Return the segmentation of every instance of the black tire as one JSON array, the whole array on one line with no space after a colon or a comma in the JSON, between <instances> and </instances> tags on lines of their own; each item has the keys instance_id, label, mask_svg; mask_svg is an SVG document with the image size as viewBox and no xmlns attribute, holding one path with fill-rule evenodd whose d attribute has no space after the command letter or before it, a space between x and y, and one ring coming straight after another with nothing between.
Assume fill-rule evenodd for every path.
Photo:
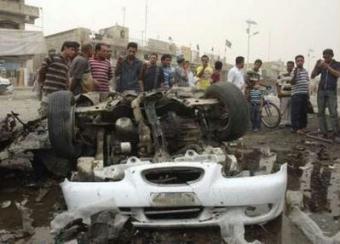
<instances>
[{"instance_id":1,"label":"black tire","mask_svg":"<svg viewBox=\"0 0 340 244\"><path fill-rule=\"evenodd\" d=\"M75 144L75 118L74 107L75 101L72 93L68 91L60 91L52 93L49 97L48 106L48 124L49 138L52 146L58 156L65 158L73 159L77 158L80 154L80 147Z\"/></svg>"},{"instance_id":2,"label":"black tire","mask_svg":"<svg viewBox=\"0 0 340 244\"><path fill-rule=\"evenodd\" d=\"M244 96L238 87L233 84L229 82L222 82L211 85L207 90L206 93L206 98L215 98L219 100L221 104L227 112L228 119L224 118L226 121L223 126L215 130L214 135L219 141L230 141L235 140L241 137L245 134L248 129L250 119L249 116L249 111L248 104Z\"/></svg>"},{"instance_id":3,"label":"black tire","mask_svg":"<svg viewBox=\"0 0 340 244\"><path fill-rule=\"evenodd\" d=\"M280 110L275 104L271 102L267 102L267 105L264 105L262 108L262 114L261 119L263 124L268 128L273 129L278 127L281 121L281 114Z\"/></svg>"}]
</instances>

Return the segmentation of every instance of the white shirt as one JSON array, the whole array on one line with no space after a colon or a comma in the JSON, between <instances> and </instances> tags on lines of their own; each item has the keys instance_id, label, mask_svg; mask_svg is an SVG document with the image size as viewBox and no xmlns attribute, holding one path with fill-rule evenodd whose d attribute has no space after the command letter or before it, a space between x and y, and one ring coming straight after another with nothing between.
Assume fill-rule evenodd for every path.
<instances>
[{"instance_id":1,"label":"white shirt","mask_svg":"<svg viewBox=\"0 0 340 244\"><path fill-rule=\"evenodd\" d=\"M234 67L229 70L228 75L228 81L234 84L235 85L243 92L245 87L245 84L243 70L238 69L235 65Z\"/></svg>"}]
</instances>

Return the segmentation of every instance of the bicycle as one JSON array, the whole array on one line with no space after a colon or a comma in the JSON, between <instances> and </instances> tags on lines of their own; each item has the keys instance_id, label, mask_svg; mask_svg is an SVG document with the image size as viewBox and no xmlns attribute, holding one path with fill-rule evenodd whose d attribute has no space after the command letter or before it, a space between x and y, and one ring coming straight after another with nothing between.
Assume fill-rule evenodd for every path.
<instances>
[{"instance_id":1,"label":"bicycle","mask_svg":"<svg viewBox=\"0 0 340 244\"><path fill-rule=\"evenodd\" d=\"M281 114L280 110L277 105L276 106L273 102L268 99L268 95L273 94L273 91L271 87L270 88L266 88L263 93L263 99L261 109L261 120L265 127L272 129L277 128L279 125L281 121Z\"/></svg>"}]
</instances>

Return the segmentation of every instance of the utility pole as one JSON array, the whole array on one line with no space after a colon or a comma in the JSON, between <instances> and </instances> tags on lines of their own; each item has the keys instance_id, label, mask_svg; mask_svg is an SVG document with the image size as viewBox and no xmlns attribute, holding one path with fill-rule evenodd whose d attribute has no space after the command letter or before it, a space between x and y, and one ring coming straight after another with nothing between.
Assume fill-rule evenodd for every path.
<instances>
[{"instance_id":1,"label":"utility pole","mask_svg":"<svg viewBox=\"0 0 340 244\"><path fill-rule=\"evenodd\" d=\"M122 18L123 16L122 22L122 26L125 27L126 13L126 7L124 7L126 6L122 7Z\"/></svg>"},{"instance_id":2,"label":"utility pole","mask_svg":"<svg viewBox=\"0 0 340 244\"><path fill-rule=\"evenodd\" d=\"M311 61L312 57L311 54L315 51L313 49L309 49L308 52L308 71L310 72Z\"/></svg>"},{"instance_id":3,"label":"utility pole","mask_svg":"<svg viewBox=\"0 0 340 244\"><path fill-rule=\"evenodd\" d=\"M248 67L250 62L249 57L250 59L250 39L251 37L256 35L260 33L258 32L256 32L252 33L251 30L252 25L257 25L257 22L254 21L249 19L249 20L246 21L247 25L247 27L246 32L248 37L247 46L247 69Z\"/></svg>"},{"instance_id":4,"label":"utility pole","mask_svg":"<svg viewBox=\"0 0 340 244\"><path fill-rule=\"evenodd\" d=\"M148 16L148 0L145 0L145 24L144 31L145 39L145 43L147 43L147 32Z\"/></svg>"},{"instance_id":5,"label":"utility pole","mask_svg":"<svg viewBox=\"0 0 340 244\"><path fill-rule=\"evenodd\" d=\"M270 62L271 54L271 31L269 32L268 41L268 54L266 55L268 55L267 59L269 59L266 61Z\"/></svg>"}]
</instances>

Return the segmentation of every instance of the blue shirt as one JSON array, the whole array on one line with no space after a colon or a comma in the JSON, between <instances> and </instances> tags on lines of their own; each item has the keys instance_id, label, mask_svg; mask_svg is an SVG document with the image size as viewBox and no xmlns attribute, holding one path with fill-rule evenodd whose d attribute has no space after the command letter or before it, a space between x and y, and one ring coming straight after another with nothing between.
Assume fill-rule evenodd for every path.
<instances>
[{"instance_id":1,"label":"blue shirt","mask_svg":"<svg viewBox=\"0 0 340 244\"><path fill-rule=\"evenodd\" d=\"M257 89L252 89L249 91L250 101L252 103L260 104L259 103L261 102L262 98L262 94L261 90Z\"/></svg>"},{"instance_id":2,"label":"blue shirt","mask_svg":"<svg viewBox=\"0 0 340 244\"><path fill-rule=\"evenodd\" d=\"M319 69L316 75L321 74L321 77L319 85L319 90L331 90L336 91L337 89L337 82L338 78L330 73L327 69ZM330 67L338 71L340 71L340 63L334 60L332 60L331 64L330 62Z\"/></svg>"},{"instance_id":3,"label":"blue shirt","mask_svg":"<svg viewBox=\"0 0 340 244\"><path fill-rule=\"evenodd\" d=\"M135 58L131 63L126 59L124 59L121 63L117 63L117 68L116 66L115 74L117 82L117 86L116 89L118 92L122 92L128 90L133 90L139 92L140 90L139 82L138 82L142 71L143 63L139 59Z\"/></svg>"},{"instance_id":4,"label":"blue shirt","mask_svg":"<svg viewBox=\"0 0 340 244\"><path fill-rule=\"evenodd\" d=\"M164 79L164 88L166 89L170 89L168 88L172 87L173 83L174 75L173 76L174 71L171 66L163 66L162 69L163 69Z\"/></svg>"}]
</instances>

